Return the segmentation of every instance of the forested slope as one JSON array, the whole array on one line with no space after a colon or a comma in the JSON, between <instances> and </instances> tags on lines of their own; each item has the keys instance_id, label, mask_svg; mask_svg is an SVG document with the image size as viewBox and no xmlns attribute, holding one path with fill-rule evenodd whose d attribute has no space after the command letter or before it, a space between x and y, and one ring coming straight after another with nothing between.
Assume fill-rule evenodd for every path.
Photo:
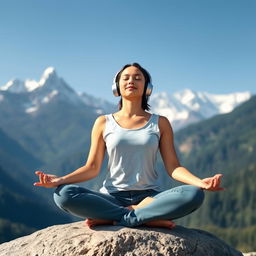
<instances>
[{"instance_id":1,"label":"forested slope","mask_svg":"<svg viewBox=\"0 0 256 256\"><path fill-rule=\"evenodd\" d=\"M192 171L201 177L206 177L215 173L224 173L223 184L225 191L217 192L206 192L206 198L203 206L196 212L187 217L183 218L180 223L195 227L203 227L210 230L214 230L224 238L229 240L233 245L242 249L246 249L255 250L256 240L256 188L255 184L256 172L256 97L254 96L247 102L237 108L231 113L224 115L220 115L210 119L188 127L176 133L175 136L176 143L182 163Z\"/></svg>"},{"instance_id":2,"label":"forested slope","mask_svg":"<svg viewBox=\"0 0 256 256\"><path fill-rule=\"evenodd\" d=\"M33 179L32 170L42 163L37 160L30 154L26 151L16 142L4 133L5 132L0 131L0 137L1 141L0 148L0 243L24 235L31 233L33 231L50 225L69 222L70 218L57 209L52 209L49 205L49 197L41 196L39 191L34 188L32 183Z\"/></svg>"}]
</instances>

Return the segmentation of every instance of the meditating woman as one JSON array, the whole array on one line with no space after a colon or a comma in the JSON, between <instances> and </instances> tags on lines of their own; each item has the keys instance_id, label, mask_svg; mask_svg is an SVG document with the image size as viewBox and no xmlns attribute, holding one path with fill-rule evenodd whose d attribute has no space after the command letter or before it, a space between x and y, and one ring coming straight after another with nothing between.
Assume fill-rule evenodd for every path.
<instances>
[{"instance_id":1,"label":"meditating woman","mask_svg":"<svg viewBox=\"0 0 256 256\"><path fill-rule=\"evenodd\" d=\"M198 178L180 164L175 151L173 139L173 133L171 125L166 117L149 112L148 100L153 88L149 73L137 63L133 63L124 66L115 77L112 89L115 96L121 96L118 112L111 114L99 116L96 120L92 130L91 139L91 145L87 161L85 165L70 173L61 177L36 171L40 181L33 185L48 187L57 187L54 193L54 199L58 207L69 213L86 219L85 223L90 227L102 224L120 225L130 227L142 225L171 228L175 227L174 219L180 218L196 210L202 204L204 197L204 190L218 191L223 189L220 185L222 175L220 174L204 179ZM186 184L163 191L157 182L156 160L159 149L166 169L170 177ZM108 174L100 191L96 192L74 184L86 181L95 178L100 172L105 152L106 150L108 155Z\"/></svg>"}]
</instances>

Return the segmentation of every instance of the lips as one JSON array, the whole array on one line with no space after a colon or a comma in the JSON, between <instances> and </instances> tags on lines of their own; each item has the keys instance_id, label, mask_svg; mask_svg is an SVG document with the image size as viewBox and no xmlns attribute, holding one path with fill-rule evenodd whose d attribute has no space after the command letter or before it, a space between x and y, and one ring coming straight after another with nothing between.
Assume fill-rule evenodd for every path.
<instances>
[{"instance_id":1,"label":"lips","mask_svg":"<svg viewBox=\"0 0 256 256\"><path fill-rule=\"evenodd\" d=\"M137 88L133 86L130 86L126 87L126 89L135 89Z\"/></svg>"}]
</instances>

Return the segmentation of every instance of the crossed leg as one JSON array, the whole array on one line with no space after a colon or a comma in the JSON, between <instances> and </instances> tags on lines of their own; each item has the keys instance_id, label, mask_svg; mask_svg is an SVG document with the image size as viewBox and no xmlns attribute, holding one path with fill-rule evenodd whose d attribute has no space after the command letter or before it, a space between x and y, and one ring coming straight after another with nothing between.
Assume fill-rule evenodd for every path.
<instances>
[{"instance_id":1,"label":"crossed leg","mask_svg":"<svg viewBox=\"0 0 256 256\"><path fill-rule=\"evenodd\" d=\"M145 226L152 227L162 227L171 229L175 227L176 225L175 223L170 220L154 220L144 223ZM85 225L91 228L98 225L113 225L114 223L114 221L110 220L92 219L89 218L85 220ZM155 200L153 197L147 197L141 201L138 205L132 205L125 208L128 208L130 210L132 210L142 208L146 206Z\"/></svg>"},{"instance_id":2,"label":"crossed leg","mask_svg":"<svg viewBox=\"0 0 256 256\"><path fill-rule=\"evenodd\" d=\"M172 228L176 226L171 220L182 217L190 213L199 207L202 203L204 195L202 190L193 186L181 186L159 193L152 197L147 197L141 201L138 205L131 205L127 207L123 207L121 203L113 197L108 195L103 195L75 185L65 185L57 188L54 194L54 199L57 205L62 209L74 215L84 218L88 218L85 223L87 226L92 227L97 225L108 224L112 225L115 224L130 227L145 225L153 227L161 227Z\"/></svg>"}]
</instances>

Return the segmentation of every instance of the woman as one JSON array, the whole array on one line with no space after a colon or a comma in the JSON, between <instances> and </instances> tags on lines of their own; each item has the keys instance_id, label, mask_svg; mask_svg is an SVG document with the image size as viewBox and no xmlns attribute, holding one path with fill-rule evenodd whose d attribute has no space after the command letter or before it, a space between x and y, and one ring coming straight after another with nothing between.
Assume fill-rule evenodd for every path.
<instances>
[{"instance_id":1,"label":"woman","mask_svg":"<svg viewBox=\"0 0 256 256\"><path fill-rule=\"evenodd\" d=\"M33 185L48 187L57 187L54 194L54 200L60 208L72 214L86 219L86 225L90 227L102 224L112 224L132 227L141 225L174 228L175 224L172 220L182 217L194 211L202 204L204 197L204 190L216 191L223 190L220 185L222 175L218 174L212 177L201 179L195 176L179 163L174 147L172 128L167 118L149 113L148 99L153 87L149 73L137 63L133 63L124 66L116 75L112 89L114 94L121 97L119 105L119 111L113 114L97 117L92 130L90 151L85 165L66 176L60 177L37 171L40 180ZM166 169L171 177L188 185L181 186L164 191L157 185L157 175L155 171L156 154L159 149ZM99 174L106 149L109 157L108 175L99 193L73 184L86 181L94 178Z\"/></svg>"}]
</instances>

